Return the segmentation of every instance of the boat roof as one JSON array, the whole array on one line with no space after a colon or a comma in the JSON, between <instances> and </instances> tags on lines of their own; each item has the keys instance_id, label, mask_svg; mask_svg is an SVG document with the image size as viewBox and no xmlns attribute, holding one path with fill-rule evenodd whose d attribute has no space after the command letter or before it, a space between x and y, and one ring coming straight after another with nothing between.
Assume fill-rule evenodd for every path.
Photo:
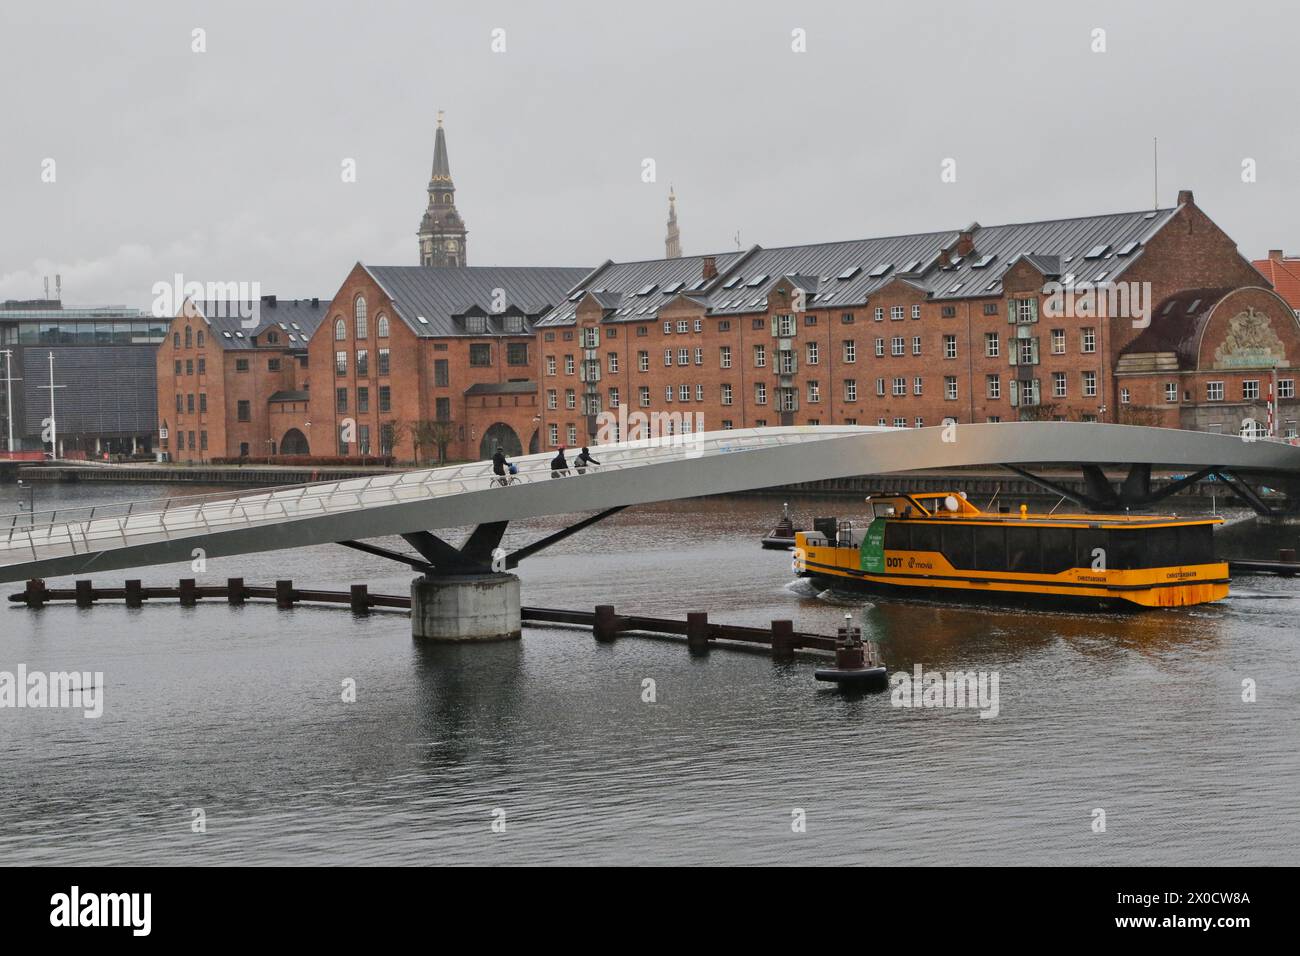
<instances>
[{"instance_id":1,"label":"boat roof","mask_svg":"<svg viewBox=\"0 0 1300 956\"><path fill-rule=\"evenodd\" d=\"M973 504L960 492L939 492L935 493L896 493L867 496L867 502L873 504L892 503L897 512L893 519L911 521L941 521L947 523L999 524L1045 527L1080 527L1089 528L1122 527L1137 528L1211 524L1222 524L1222 517L1191 517L1175 515L1135 514L1098 514L1064 513L1035 514L1030 512L984 512ZM950 497L957 502L957 510L943 510L935 505L936 501L946 502ZM904 508L913 509L908 513L903 513Z\"/></svg>"}]
</instances>

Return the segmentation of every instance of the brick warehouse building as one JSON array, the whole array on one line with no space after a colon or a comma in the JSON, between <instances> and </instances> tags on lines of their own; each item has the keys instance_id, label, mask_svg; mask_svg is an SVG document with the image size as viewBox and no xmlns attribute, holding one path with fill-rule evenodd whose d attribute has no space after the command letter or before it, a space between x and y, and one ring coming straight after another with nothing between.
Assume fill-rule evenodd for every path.
<instances>
[{"instance_id":1,"label":"brick warehouse building","mask_svg":"<svg viewBox=\"0 0 1300 956\"><path fill-rule=\"evenodd\" d=\"M1202 405L1203 389L1166 391L1162 368L1116 370L1122 352L1141 347L1173 322L1169 298L1194 289L1243 290L1217 308L1230 309L1249 300L1269 325L1292 335L1295 318L1226 235L1196 206L1191 191L1182 191L1174 208L990 227L977 224L945 232L630 263L606 263L584 278L569 296L538 323L544 446L585 444L596 431L596 414L627 404L630 411L698 413L705 429L787 424L857 423L902 426L1039 418L1171 423L1193 428L1209 418L1182 407ZM1087 283L1134 283L1152 325L1104 301L1092 304ZM1074 291L1052 297L1050 283L1060 283Z\"/></svg>"},{"instance_id":2,"label":"brick warehouse building","mask_svg":"<svg viewBox=\"0 0 1300 956\"><path fill-rule=\"evenodd\" d=\"M187 301L170 323L156 356L159 449L175 461L206 461L215 458L259 457L278 454L307 454L309 433L307 344L330 306L329 300L309 299L286 300L264 295L259 303L228 304ZM246 329L240 313L256 316L252 326Z\"/></svg>"},{"instance_id":3,"label":"brick warehouse building","mask_svg":"<svg viewBox=\"0 0 1300 956\"><path fill-rule=\"evenodd\" d=\"M329 313L309 344L307 360L317 384L310 394L311 448L316 455L394 454L401 460L488 458L499 444L508 455L538 448L539 416L533 324L565 296L589 269L515 267L371 267L357 263L339 289Z\"/></svg>"}]
</instances>

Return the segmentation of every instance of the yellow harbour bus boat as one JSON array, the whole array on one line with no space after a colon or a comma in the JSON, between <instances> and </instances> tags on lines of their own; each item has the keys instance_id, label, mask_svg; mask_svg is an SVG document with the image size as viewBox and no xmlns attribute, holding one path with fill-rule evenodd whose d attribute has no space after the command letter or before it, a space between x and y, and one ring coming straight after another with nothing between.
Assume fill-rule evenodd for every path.
<instances>
[{"instance_id":1,"label":"yellow harbour bus boat","mask_svg":"<svg viewBox=\"0 0 1300 956\"><path fill-rule=\"evenodd\" d=\"M1229 594L1228 564L1215 558L1213 528L1223 519L1124 515L1030 514L1023 505L1017 513L980 511L960 493L874 495L867 500L873 516L865 525L829 518L816 519L813 531L796 534L794 569L818 586L1012 604L1035 602L1095 609L1187 606L1220 600Z\"/></svg>"}]
</instances>

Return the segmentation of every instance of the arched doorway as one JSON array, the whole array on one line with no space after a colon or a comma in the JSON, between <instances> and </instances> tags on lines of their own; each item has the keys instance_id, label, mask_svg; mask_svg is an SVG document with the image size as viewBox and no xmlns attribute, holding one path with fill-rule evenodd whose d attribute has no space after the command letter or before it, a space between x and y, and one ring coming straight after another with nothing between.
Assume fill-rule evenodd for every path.
<instances>
[{"instance_id":1,"label":"arched doorway","mask_svg":"<svg viewBox=\"0 0 1300 956\"><path fill-rule=\"evenodd\" d=\"M498 422L486 429L480 444L479 458L484 459L492 457L498 447L508 457L518 456L522 454L522 445L516 432L508 425L504 423Z\"/></svg>"},{"instance_id":2,"label":"arched doorway","mask_svg":"<svg viewBox=\"0 0 1300 956\"><path fill-rule=\"evenodd\" d=\"M310 454L308 442L303 433L298 428L291 428L284 435L280 443L280 455L300 455L305 456Z\"/></svg>"}]
</instances>

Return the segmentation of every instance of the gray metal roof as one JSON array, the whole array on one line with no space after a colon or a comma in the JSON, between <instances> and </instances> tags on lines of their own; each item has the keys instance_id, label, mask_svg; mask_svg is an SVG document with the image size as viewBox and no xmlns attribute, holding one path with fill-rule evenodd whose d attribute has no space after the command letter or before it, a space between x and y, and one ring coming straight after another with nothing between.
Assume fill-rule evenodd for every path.
<instances>
[{"instance_id":1,"label":"gray metal roof","mask_svg":"<svg viewBox=\"0 0 1300 956\"><path fill-rule=\"evenodd\" d=\"M472 385L464 391L464 396L493 395L506 395L536 393L538 387L536 381L510 381L494 383L477 383Z\"/></svg>"},{"instance_id":2,"label":"gray metal roof","mask_svg":"<svg viewBox=\"0 0 1300 956\"><path fill-rule=\"evenodd\" d=\"M745 253L734 251L710 256L694 256L621 263L609 262L583 277L575 289L537 324L541 326L568 325L575 321L577 308L584 294L591 293L606 312L608 321L643 321L657 318L659 309L680 294L694 295L716 285L724 273L743 258ZM719 276L706 284L702 278L705 258L714 258Z\"/></svg>"},{"instance_id":3,"label":"gray metal roof","mask_svg":"<svg viewBox=\"0 0 1300 956\"><path fill-rule=\"evenodd\" d=\"M606 264L583 283L607 310L606 322L656 319L658 307L672 299L667 291L675 281L690 280L678 291L706 295L709 315L730 315L764 311L772 283L787 277L810 294L807 309L863 306L882 287L900 277L937 301L1001 296L1001 277L1018 258L1025 258L1046 274L1076 282L1113 280L1141 255L1142 247L1178 210L1171 208L983 227L977 223L955 230L775 248L752 247L748 252L716 255L720 276L697 291L691 287L700 277L703 257ZM538 325L571 325L576 319L576 300L555 308ZM964 231L973 239L974 252L959 258L954 250ZM606 304L611 291L619 294L616 304Z\"/></svg>"},{"instance_id":4,"label":"gray metal roof","mask_svg":"<svg viewBox=\"0 0 1300 956\"><path fill-rule=\"evenodd\" d=\"M416 266L363 266L390 299L397 314L417 335L428 337L466 334L465 327L454 318L475 309L489 315L489 333L501 333L506 331L493 313L516 306L532 321L565 300L570 290L592 270L587 268L541 267L438 267ZM526 322L525 329L531 331L531 324ZM497 289L502 293L498 302Z\"/></svg>"},{"instance_id":5,"label":"gray metal roof","mask_svg":"<svg viewBox=\"0 0 1300 956\"><path fill-rule=\"evenodd\" d=\"M296 402L309 400L311 394L304 390L278 390L271 395L268 399L268 403L273 403L291 401Z\"/></svg>"},{"instance_id":6,"label":"gray metal roof","mask_svg":"<svg viewBox=\"0 0 1300 956\"><path fill-rule=\"evenodd\" d=\"M274 329L278 334L279 346L305 349L311 336L323 320L330 305L329 299L282 299L272 296L264 296L260 301L235 303L219 301L193 303L211 328L213 337L224 349L255 349L253 338L257 337L266 345L263 334Z\"/></svg>"}]
</instances>

